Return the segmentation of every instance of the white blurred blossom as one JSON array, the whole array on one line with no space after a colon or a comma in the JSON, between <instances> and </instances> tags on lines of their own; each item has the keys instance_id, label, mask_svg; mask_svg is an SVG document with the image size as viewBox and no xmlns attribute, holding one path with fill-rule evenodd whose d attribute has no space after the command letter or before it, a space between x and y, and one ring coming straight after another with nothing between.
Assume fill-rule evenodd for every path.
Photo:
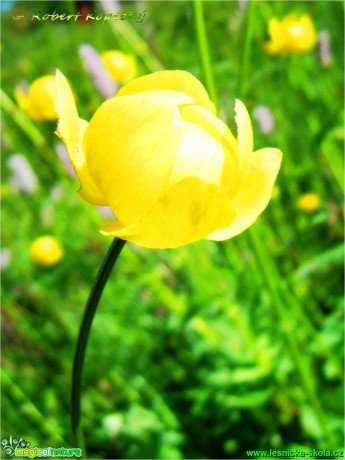
<instances>
[{"instance_id":1,"label":"white blurred blossom","mask_svg":"<svg viewBox=\"0 0 345 460\"><path fill-rule=\"evenodd\" d=\"M69 175L74 178L76 175L72 164L65 146L63 143L59 142L56 146L55 150L58 156L62 163L65 167Z\"/></svg>"},{"instance_id":2,"label":"white blurred blossom","mask_svg":"<svg viewBox=\"0 0 345 460\"><path fill-rule=\"evenodd\" d=\"M330 42L330 37L329 32L325 30L326 31L321 31L318 35L318 44L319 58L322 65L322 66L326 67L330 65L332 61Z\"/></svg>"},{"instance_id":3,"label":"white blurred blossom","mask_svg":"<svg viewBox=\"0 0 345 460\"><path fill-rule=\"evenodd\" d=\"M58 201L63 195L63 189L58 185L57 185L53 187L50 193L51 198L55 201Z\"/></svg>"},{"instance_id":4,"label":"white blurred blossom","mask_svg":"<svg viewBox=\"0 0 345 460\"><path fill-rule=\"evenodd\" d=\"M260 105L255 108L254 107L253 114L254 118L256 119L259 125L259 127L262 133L267 134L271 133L275 127L275 123L273 115L271 111L268 107L261 105Z\"/></svg>"},{"instance_id":5,"label":"white blurred blossom","mask_svg":"<svg viewBox=\"0 0 345 460\"><path fill-rule=\"evenodd\" d=\"M248 2L248 0L237 0L238 2L238 4L240 11L244 12L246 10Z\"/></svg>"},{"instance_id":6,"label":"white blurred blossom","mask_svg":"<svg viewBox=\"0 0 345 460\"><path fill-rule=\"evenodd\" d=\"M121 12L122 10L121 1L115 0L99 0L99 2L104 12L109 14L111 13L115 14L113 13Z\"/></svg>"},{"instance_id":7,"label":"white blurred blossom","mask_svg":"<svg viewBox=\"0 0 345 460\"><path fill-rule=\"evenodd\" d=\"M30 165L25 156L19 153L17 153L10 156L7 162L10 169L11 169L12 175L9 180L9 184L12 189L21 191L26 194L34 194L38 187L38 181L36 175Z\"/></svg>"},{"instance_id":8,"label":"white blurred blossom","mask_svg":"<svg viewBox=\"0 0 345 460\"><path fill-rule=\"evenodd\" d=\"M10 263L11 259L11 252L9 248L2 248L0 254L0 270L2 270L6 268Z\"/></svg>"},{"instance_id":9,"label":"white blurred blossom","mask_svg":"<svg viewBox=\"0 0 345 460\"><path fill-rule=\"evenodd\" d=\"M105 430L109 436L116 436L120 432L124 425L124 418L122 414L121 414L113 413L115 414L110 414L103 418L102 423Z\"/></svg>"},{"instance_id":10,"label":"white blurred blossom","mask_svg":"<svg viewBox=\"0 0 345 460\"><path fill-rule=\"evenodd\" d=\"M101 215L103 217L107 219L108 220L114 220L114 215L110 207L106 206L96 206L96 207Z\"/></svg>"},{"instance_id":11,"label":"white blurred blossom","mask_svg":"<svg viewBox=\"0 0 345 460\"><path fill-rule=\"evenodd\" d=\"M96 50L92 46L87 44L83 44L79 49L79 54L83 61L84 65L90 76L92 80L93 84L95 88L101 96L105 99L112 97L117 93L118 87L116 83L111 79L107 70L104 65L100 56Z\"/></svg>"}]
</instances>

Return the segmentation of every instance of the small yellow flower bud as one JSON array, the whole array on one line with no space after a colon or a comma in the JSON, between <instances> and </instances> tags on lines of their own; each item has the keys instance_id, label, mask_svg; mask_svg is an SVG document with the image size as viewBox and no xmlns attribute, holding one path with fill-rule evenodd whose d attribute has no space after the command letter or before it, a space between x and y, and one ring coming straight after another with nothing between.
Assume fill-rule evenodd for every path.
<instances>
[{"instance_id":1,"label":"small yellow flower bud","mask_svg":"<svg viewBox=\"0 0 345 460\"><path fill-rule=\"evenodd\" d=\"M136 62L133 56L127 55L117 50L113 50L107 52L102 55L102 59L103 63L112 79L117 83L123 84L128 82L137 76L137 67Z\"/></svg>"},{"instance_id":2,"label":"small yellow flower bud","mask_svg":"<svg viewBox=\"0 0 345 460\"><path fill-rule=\"evenodd\" d=\"M320 199L318 195L315 193L312 192L301 195L301 196L298 201L298 206L300 210L307 212L313 212L318 208L320 203Z\"/></svg>"},{"instance_id":3,"label":"small yellow flower bud","mask_svg":"<svg viewBox=\"0 0 345 460\"><path fill-rule=\"evenodd\" d=\"M311 18L307 15L299 16L293 13L286 16L280 21L274 18L269 21L269 29L270 41L266 43L265 48L267 53L272 55L285 54L297 54L306 52L315 47L317 40L316 33Z\"/></svg>"},{"instance_id":4,"label":"small yellow flower bud","mask_svg":"<svg viewBox=\"0 0 345 460\"><path fill-rule=\"evenodd\" d=\"M62 247L58 239L52 236L42 236L34 240L34 241L30 246L30 254L32 259L35 264L47 267L54 265L60 261L64 254Z\"/></svg>"},{"instance_id":5,"label":"small yellow flower bud","mask_svg":"<svg viewBox=\"0 0 345 460\"><path fill-rule=\"evenodd\" d=\"M54 76L44 76L37 79L31 84L27 93L20 87L17 87L15 91L15 96L20 107L28 114L30 118L37 121L46 120L56 120L57 117L54 106Z\"/></svg>"}]
</instances>

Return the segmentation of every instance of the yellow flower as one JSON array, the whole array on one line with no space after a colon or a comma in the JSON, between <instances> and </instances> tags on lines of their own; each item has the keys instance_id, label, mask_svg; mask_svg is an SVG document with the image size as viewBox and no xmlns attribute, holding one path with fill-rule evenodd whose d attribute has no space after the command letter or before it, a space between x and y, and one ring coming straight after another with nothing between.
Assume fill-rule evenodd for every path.
<instances>
[{"instance_id":1,"label":"yellow flower","mask_svg":"<svg viewBox=\"0 0 345 460\"><path fill-rule=\"evenodd\" d=\"M57 117L54 106L54 76L44 76L37 79L31 84L27 93L20 87L17 87L15 91L15 96L19 105L32 119L37 121L46 120L56 120Z\"/></svg>"},{"instance_id":2,"label":"yellow flower","mask_svg":"<svg viewBox=\"0 0 345 460\"><path fill-rule=\"evenodd\" d=\"M64 252L59 242L55 237L51 236L42 236L34 240L34 241L30 246L30 254L33 262L39 265L48 267L54 265L60 261L64 254Z\"/></svg>"},{"instance_id":3,"label":"yellow flower","mask_svg":"<svg viewBox=\"0 0 345 460\"><path fill-rule=\"evenodd\" d=\"M299 16L293 13L286 16L280 21L274 18L269 21L269 29L270 41L266 43L265 48L268 54L274 55L281 54L286 54L303 53L312 49L316 44L316 33L312 21L308 15Z\"/></svg>"},{"instance_id":4,"label":"yellow flower","mask_svg":"<svg viewBox=\"0 0 345 460\"><path fill-rule=\"evenodd\" d=\"M11 190L9 186L5 184L1 184L0 189L0 197L3 198L4 198L10 195L11 191Z\"/></svg>"},{"instance_id":5,"label":"yellow flower","mask_svg":"<svg viewBox=\"0 0 345 460\"><path fill-rule=\"evenodd\" d=\"M251 122L247 110L241 101L237 100L235 105L238 134L237 140L226 125L215 116L214 106L201 83L189 73L177 70L156 72L134 80L122 88L116 96L104 102L98 109L89 123L79 118L71 90L64 76L58 70L56 80L56 97L55 104L59 119L57 134L64 141L81 184L80 194L90 203L110 206L118 221L103 225L102 234L116 236L142 246L154 248L174 248L202 239L224 240L239 234L253 223L268 204L281 161L281 153L278 149L267 148L254 152Z\"/></svg>"},{"instance_id":6,"label":"yellow flower","mask_svg":"<svg viewBox=\"0 0 345 460\"><path fill-rule=\"evenodd\" d=\"M102 59L103 63L112 79L116 82L121 84L126 83L131 80L137 76L137 69L136 62L133 56L127 55L117 50L113 50L107 52L102 55Z\"/></svg>"},{"instance_id":7,"label":"yellow flower","mask_svg":"<svg viewBox=\"0 0 345 460\"><path fill-rule=\"evenodd\" d=\"M312 192L301 195L301 196L298 201L298 208L306 212L313 212L318 208L320 203L320 199L318 195L315 193Z\"/></svg>"}]
</instances>

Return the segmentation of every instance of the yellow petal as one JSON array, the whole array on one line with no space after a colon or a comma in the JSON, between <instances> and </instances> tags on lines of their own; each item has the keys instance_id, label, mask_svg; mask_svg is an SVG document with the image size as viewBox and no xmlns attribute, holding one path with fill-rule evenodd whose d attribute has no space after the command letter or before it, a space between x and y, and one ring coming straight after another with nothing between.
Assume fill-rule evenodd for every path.
<instances>
[{"instance_id":1,"label":"yellow petal","mask_svg":"<svg viewBox=\"0 0 345 460\"><path fill-rule=\"evenodd\" d=\"M82 148L82 143L88 123L79 118L72 92L66 79L61 72L57 70L55 82L55 109L59 118L58 127L56 133L63 141L65 144L72 163L81 184L80 194L88 201L93 204L102 205L107 204L102 195L96 186L89 173Z\"/></svg>"},{"instance_id":2,"label":"yellow petal","mask_svg":"<svg viewBox=\"0 0 345 460\"><path fill-rule=\"evenodd\" d=\"M115 97L104 102L94 115L86 132L84 143L84 149L89 170L95 182L118 219L127 226L139 221L152 207L157 200L170 188L170 175L178 152L184 136L184 128L176 102L183 104L190 103L192 99L186 94L170 91L149 91L129 96Z\"/></svg>"},{"instance_id":3,"label":"yellow petal","mask_svg":"<svg viewBox=\"0 0 345 460\"><path fill-rule=\"evenodd\" d=\"M206 91L202 84L191 74L187 72L179 70L173 71L159 71L133 80L127 84L118 92L117 97L120 96L128 95L155 90L168 90L180 92L187 94L192 98L195 103L202 106L215 113L215 106L210 100Z\"/></svg>"},{"instance_id":4,"label":"yellow petal","mask_svg":"<svg viewBox=\"0 0 345 460\"><path fill-rule=\"evenodd\" d=\"M175 248L202 239L214 229L225 227L233 220L235 215L230 203L223 191L214 185L205 183L195 178L189 178L180 182L170 189L154 206L141 222L127 227L118 222L107 224L101 229L101 233L114 236L131 241L142 246L152 248Z\"/></svg>"},{"instance_id":5,"label":"yellow petal","mask_svg":"<svg viewBox=\"0 0 345 460\"><path fill-rule=\"evenodd\" d=\"M244 104L240 100L236 99L235 104L235 110L236 114L235 118L237 126L238 136L237 140L238 146L238 152L239 170L246 172L250 165L251 157L253 150L253 134L252 130L251 121L247 110Z\"/></svg>"},{"instance_id":6,"label":"yellow petal","mask_svg":"<svg viewBox=\"0 0 345 460\"><path fill-rule=\"evenodd\" d=\"M269 20L269 24L268 28L269 30L269 34L272 39L276 39L281 33L281 29L282 27L280 21L279 21L275 18L273 18Z\"/></svg>"},{"instance_id":7,"label":"yellow petal","mask_svg":"<svg viewBox=\"0 0 345 460\"><path fill-rule=\"evenodd\" d=\"M308 51L313 48L316 44L317 39L313 24L309 16L305 15L300 18L296 18L295 24L291 24L289 32L290 34L290 41L291 51L298 53L302 53Z\"/></svg>"},{"instance_id":8,"label":"yellow petal","mask_svg":"<svg viewBox=\"0 0 345 460\"><path fill-rule=\"evenodd\" d=\"M206 132L224 145L224 146L234 158L237 162L237 143L233 135L227 125L222 121L203 107L198 105L187 105L183 106L180 106L180 111L182 119L198 125Z\"/></svg>"},{"instance_id":9,"label":"yellow petal","mask_svg":"<svg viewBox=\"0 0 345 460\"><path fill-rule=\"evenodd\" d=\"M18 86L15 89L14 95L17 102L21 109L27 112L28 107L29 103L28 96L26 92L24 91L22 87Z\"/></svg>"},{"instance_id":10,"label":"yellow petal","mask_svg":"<svg viewBox=\"0 0 345 460\"><path fill-rule=\"evenodd\" d=\"M265 148L253 153L251 170L244 178L240 188L234 199L232 200L232 204L236 213L236 217L228 227L222 230L218 230L208 235L207 239L216 240L224 240L235 236L240 233L253 224L259 215L267 206L271 196L274 183L281 164L282 153L278 149Z\"/></svg>"},{"instance_id":11,"label":"yellow petal","mask_svg":"<svg viewBox=\"0 0 345 460\"><path fill-rule=\"evenodd\" d=\"M184 121L185 133L182 140L171 176L175 183L187 177L196 177L208 183L212 183L225 189L233 183L237 170L236 142L229 129L224 123L206 109L200 106L190 105L180 106L181 117Z\"/></svg>"},{"instance_id":12,"label":"yellow petal","mask_svg":"<svg viewBox=\"0 0 345 460\"><path fill-rule=\"evenodd\" d=\"M34 81L30 86L28 94L28 103L27 112L33 120L56 120L57 117L54 106L54 76L49 75L38 78Z\"/></svg>"},{"instance_id":13,"label":"yellow petal","mask_svg":"<svg viewBox=\"0 0 345 460\"><path fill-rule=\"evenodd\" d=\"M273 55L279 54L281 52L282 48L281 42L277 40L271 40L265 44L265 50L268 54Z\"/></svg>"},{"instance_id":14,"label":"yellow petal","mask_svg":"<svg viewBox=\"0 0 345 460\"><path fill-rule=\"evenodd\" d=\"M125 83L133 79L137 74L137 69L136 62L133 56L125 54L118 50L110 50L112 51L105 52L102 56L102 60L109 74L114 81L118 83Z\"/></svg>"},{"instance_id":15,"label":"yellow petal","mask_svg":"<svg viewBox=\"0 0 345 460\"><path fill-rule=\"evenodd\" d=\"M235 102L235 119L237 126L237 144L236 148L237 162L237 174L235 178L228 175L228 179L227 192L229 199L232 199L240 187L243 179L249 170L251 162L253 147L253 135L250 117L244 104L240 100L236 99Z\"/></svg>"}]
</instances>

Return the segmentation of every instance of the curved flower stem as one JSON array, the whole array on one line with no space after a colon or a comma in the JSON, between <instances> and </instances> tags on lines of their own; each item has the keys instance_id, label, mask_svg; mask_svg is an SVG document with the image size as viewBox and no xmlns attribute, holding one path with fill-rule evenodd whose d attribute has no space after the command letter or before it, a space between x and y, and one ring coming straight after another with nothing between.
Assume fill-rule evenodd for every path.
<instances>
[{"instance_id":1,"label":"curved flower stem","mask_svg":"<svg viewBox=\"0 0 345 460\"><path fill-rule=\"evenodd\" d=\"M52 149L40 131L28 116L24 113L22 109L18 107L8 95L1 88L0 93L0 102L1 108L40 151L42 158L45 162L45 166L47 165L51 168L47 170L49 175L54 174L54 178L58 174L63 172L63 170L59 163L56 162L56 156Z\"/></svg>"},{"instance_id":2,"label":"curved flower stem","mask_svg":"<svg viewBox=\"0 0 345 460\"><path fill-rule=\"evenodd\" d=\"M216 89L210 57L207 37L205 27L204 15L203 8L203 0L194 0L194 11L196 30L203 71L205 76L206 81L206 85L212 101L215 103L217 112L218 112L218 103Z\"/></svg>"},{"instance_id":3,"label":"curved flower stem","mask_svg":"<svg viewBox=\"0 0 345 460\"><path fill-rule=\"evenodd\" d=\"M82 374L87 343L93 320L98 304L109 276L114 265L126 241L115 238L112 243L105 257L97 275L97 277L89 295L86 305L84 314L79 332L74 360L72 378L71 405L71 421L73 441L73 446L82 448L85 456L85 450L80 419L80 407L81 385Z\"/></svg>"}]
</instances>

